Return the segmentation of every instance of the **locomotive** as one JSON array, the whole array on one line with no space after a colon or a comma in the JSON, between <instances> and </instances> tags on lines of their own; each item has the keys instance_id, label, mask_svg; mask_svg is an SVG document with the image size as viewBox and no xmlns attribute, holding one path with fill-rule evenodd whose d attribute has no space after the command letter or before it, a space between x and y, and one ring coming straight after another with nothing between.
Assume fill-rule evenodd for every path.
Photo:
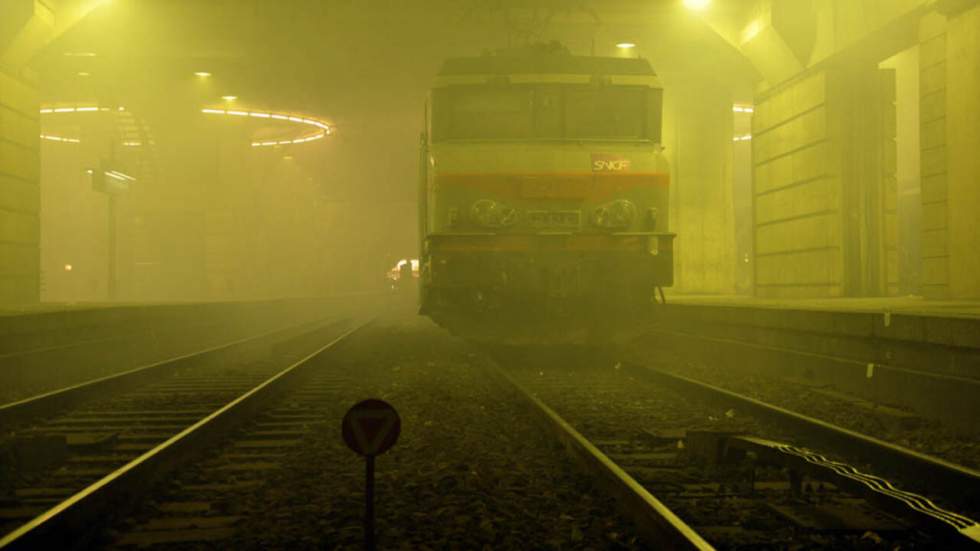
<instances>
[{"instance_id":1,"label":"locomotive","mask_svg":"<svg viewBox=\"0 0 980 551\"><path fill-rule=\"evenodd\" d=\"M579 56L553 45L445 60L432 88L426 108L426 128L421 140L419 165L420 313L459 334L524 333L542 339L547 333L594 332L631 318L628 313L651 308L656 290L673 283L673 234L668 231L669 169L661 147L662 87L647 59Z\"/></svg>"}]
</instances>

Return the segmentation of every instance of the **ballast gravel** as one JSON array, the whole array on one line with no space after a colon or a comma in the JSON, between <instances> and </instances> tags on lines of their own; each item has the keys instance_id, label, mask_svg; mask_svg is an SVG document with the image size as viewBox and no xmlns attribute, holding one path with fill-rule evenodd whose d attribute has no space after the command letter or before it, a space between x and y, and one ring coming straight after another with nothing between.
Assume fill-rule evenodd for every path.
<instances>
[{"instance_id":1,"label":"ballast gravel","mask_svg":"<svg viewBox=\"0 0 980 551\"><path fill-rule=\"evenodd\" d=\"M362 398L381 398L393 404L401 416L402 433L396 447L376 459L376 522L379 549L626 549L641 547L630 524L614 513L614 503L591 487L588 478L577 471L551 437L534 424L524 405L516 403L483 372L484 362L470 347L415 317L377 322L346 346L334 368L354 377L348 402L330 405L326 416L266 484L240 499L236 514L244 517L233 540L235 549L363 549L364 461L346 448L340 437L340 420L348 407Z\"/></svg>"}]
</instances>

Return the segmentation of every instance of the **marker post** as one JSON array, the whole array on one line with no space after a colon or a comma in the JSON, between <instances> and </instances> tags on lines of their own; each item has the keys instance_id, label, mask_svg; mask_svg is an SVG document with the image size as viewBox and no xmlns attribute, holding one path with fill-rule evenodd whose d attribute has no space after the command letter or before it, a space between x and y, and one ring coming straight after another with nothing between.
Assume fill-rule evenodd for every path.
<instances>
[{"instance_id":1,"label":"marker post","mask_svg":"<svg viewBox=\"0 0 980 551\"><path fill-rule=\"evenodd\" d=\"M369 551L375 551L376 547L375 536L374 490L374 466L375 457L369 454L366 458L366 503L364 527L365 535L365 548Z\"/></svg>"},{"instance_id":2,"label":"marker post","mask_svg":"<svg viewBox=\"0 0 980 551\"><path fill-rule=\"evenodd\" d=\"M365 457L366 467L365 517L364 521L365 547L368 551L376 550L374 501L375 487L375 457L387 451L396 443L400 432L400 417L391 405L381 400L369 399L354 405L345 415L342 424L342 436L347 446L356 453Z\"/></svg>"}]
</instances>

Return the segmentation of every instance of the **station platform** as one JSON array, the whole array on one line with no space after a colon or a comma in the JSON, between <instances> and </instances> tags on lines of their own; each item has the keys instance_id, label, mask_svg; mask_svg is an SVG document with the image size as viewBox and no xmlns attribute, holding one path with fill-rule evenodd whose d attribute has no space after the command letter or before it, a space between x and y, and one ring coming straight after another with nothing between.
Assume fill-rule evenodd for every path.
<instances>
[{"instance_id":1,"label":"station platform","mask_svg":"<svg viewBox=\"0 0 980 551\"><path fill-rule=\"evenodd\" d=\"M770 299L739 295L692 295L667 293L668 303L690 305L740 307L791 310L806 310L848 313L887 313L920 316L980 319L980 300L933 300L915 296L854 298L798 299Z\"/></svg>"},{"instance_id":2,"label":"station platform","mask_svg":"<svg viewBox=\"0 0 980 551\"><path fill-rule=\"evenodd\" d=\"M980 391L980 301L936 301L914 297L815 299L760 299L752 297L667 294L666 304L655 308L645 327L646 333L635 342L652 353L683 348L684 357L696 357L700 362L739 372L748 377L761 373L818 386L828 386L877 403L904 407L944 422L974 426L980 407L976 397Z\"/></svg>"},{"instance_id":3,"label":"station platform","mask_svg":"<svg viewBox=\"0 0 980 551\"><path fill-rule=\"evenodd\" d=\"M119 303L42 304L21 309L7 309L0 316L0 404L176 357L226 345L249 337L326 320L346 319L364 312L376 311L369 297L311 297L270 300L226 302Z\"/></svg>"}]
</instances>

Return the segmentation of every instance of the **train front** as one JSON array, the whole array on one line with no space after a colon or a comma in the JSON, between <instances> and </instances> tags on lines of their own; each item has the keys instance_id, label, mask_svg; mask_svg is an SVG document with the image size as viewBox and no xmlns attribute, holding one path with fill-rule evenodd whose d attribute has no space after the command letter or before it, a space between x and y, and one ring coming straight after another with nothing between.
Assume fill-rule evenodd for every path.
<instances>
[{"instance_id":1,"label":"train front","mask_svg":"<svg viewBox=\"0 0 980 551\"><path fill-rule=\"evenodd\" d=\"M432 89L427 130L420 160L421 312L457 333L496 339L554 341L606 338L639 313L651 309L656 288L673 284L672 234L668 232L668 168L660 147L662 88L647 60L573 56L564 52L522 52L447 60Z\"/></svg>"}]
</instances>

